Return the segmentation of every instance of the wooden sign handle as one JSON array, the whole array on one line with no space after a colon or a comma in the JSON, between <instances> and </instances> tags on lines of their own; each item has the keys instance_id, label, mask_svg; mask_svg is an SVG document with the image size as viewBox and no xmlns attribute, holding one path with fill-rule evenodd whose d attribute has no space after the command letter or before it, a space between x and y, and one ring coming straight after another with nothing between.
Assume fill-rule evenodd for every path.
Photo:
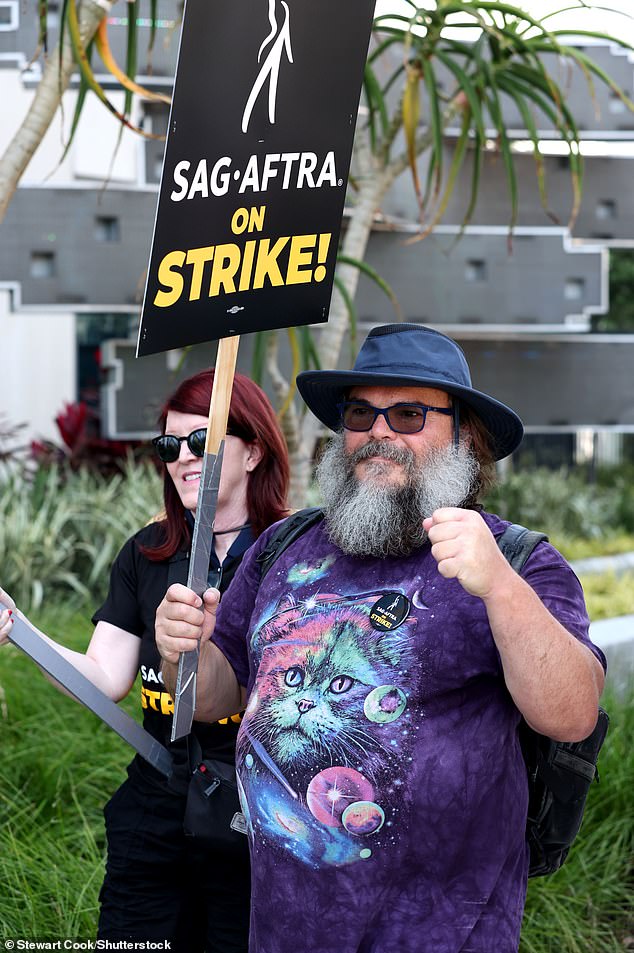
<instances>
[{"instance_id":1,"label":"wooden sign handle","mask_svg":"<svg viewBox=\"0 0 634 953\"><path fill-rule=\"evenodd\" d=\"M205 449L206 453L217 454L221 443L226 434L230 403L240 337L240 335L224 338L219 341L209 413L209 421Z\"/></svg>"}]
</instances>

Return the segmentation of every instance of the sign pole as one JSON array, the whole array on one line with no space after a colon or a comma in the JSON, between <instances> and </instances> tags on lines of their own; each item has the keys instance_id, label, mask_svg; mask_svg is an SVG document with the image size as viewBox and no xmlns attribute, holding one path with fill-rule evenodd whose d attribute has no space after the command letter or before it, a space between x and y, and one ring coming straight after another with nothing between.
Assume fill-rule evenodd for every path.
<instances>
[{"instance_id":1,"label":"sign pole","mask_svg":"<svg viewBox=\"0 0 634 953\"><path fill-rule=\"evenodd\" d=\"M189 565L187 585L201 597L208 587L209 562L213 543L213 525L215 519L224 448L235 369L240 337L236 335L219 340L209 414L205 451L200 479L196 514ZM173 741L190 734L196 702L196 679L199 655L198 645L194 651L180 653L175 694L175 703L171 739Z\"/></svg>"}]
</instances>

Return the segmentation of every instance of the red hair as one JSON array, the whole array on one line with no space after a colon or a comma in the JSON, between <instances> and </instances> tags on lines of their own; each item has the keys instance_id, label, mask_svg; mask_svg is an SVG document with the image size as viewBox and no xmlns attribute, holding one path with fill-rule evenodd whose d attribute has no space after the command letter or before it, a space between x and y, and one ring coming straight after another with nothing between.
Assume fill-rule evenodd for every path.
<instances>
[{"instance_id":1,"label":"red hair","mask_svg":"<svg viewBox=\"0 0 634 953\"><path fill-rule=\"evenodd\" d=\"M288 515L287 496L290 474L287 447L273 408L267 396L259 386L243 374L235 373L228 422L228 432L248 443L256 443L263 454L258 464L247 476L247 512L253 534L257 537L270 525ZM191 532L185 516L185 509L164 464L164 500L166 517L162 524L166 535L163 543L156 547L142 547L142 553L153 561L170 559L177 551L190 548ZM208 417L214 374L214 369L199 372L183 381L167 399L161 410L158 420L161 433L165 432L166 420L169 410Z\"/></svg>"}]
</instances>

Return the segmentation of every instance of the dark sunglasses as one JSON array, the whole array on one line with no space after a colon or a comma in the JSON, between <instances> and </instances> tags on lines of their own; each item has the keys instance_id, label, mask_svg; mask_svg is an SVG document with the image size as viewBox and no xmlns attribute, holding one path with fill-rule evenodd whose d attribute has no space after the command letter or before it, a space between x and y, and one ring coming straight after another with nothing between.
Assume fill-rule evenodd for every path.
<instances>
[{"instance_id":1,"label":"dark sunglasses","mask_svg":"<svg viewBox=\"0 0 634 953\"><path fill-rule=\"evenodd\" d=\"M173 435L161 435L153 438L152 443L161 461L165 463L173 462L177 460L180 454L181 441L186 441L188 447L191 453L197 457L203 457L205 452L207 428L200 428L190 433L189 435L180 437Z\"/></svg>"},{"instance_id":2,"label":"dark sunglasses","mask_svg":"<svg viewBox=\"0 0 634 953\"><path fill-rule=\"evenodd\" d=\"M428 411L448 415L453 415L453 408L437 407L415 403L397 403L387 408L381 409L360 401L346 401L337 405L343 427L347 430L358 432L366 432L371 430L378 416L382 415L392 431L402 434L411 434L421 432L425 425Z\"/></svg>"}]
</instances>

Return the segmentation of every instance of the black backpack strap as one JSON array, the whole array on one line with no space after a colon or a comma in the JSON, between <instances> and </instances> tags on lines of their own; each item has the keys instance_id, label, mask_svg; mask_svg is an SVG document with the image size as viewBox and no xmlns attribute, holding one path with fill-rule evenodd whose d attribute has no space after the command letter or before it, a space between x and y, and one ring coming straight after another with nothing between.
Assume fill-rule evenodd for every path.
<instances>
[{"instance_id":1,"label":"black backpack strap","mask_svg":"<svg viewBox=\"0 0 634 953\"><path fill-rule=\"evenodd\" d=\"M282 523L271 537L267 545L257 557L257 561L260 565L262 579L280 555L297 539L312 526L323 519L323 511L318 507L312 507L297 511Z\"/></svg>"},{"instance_id":2,"label":"black backpack strap","mask_svg":"<svg viewBox=\"0 0 634 953\"><path fill-rule=\"evenodd\" d=\"M520 574L529 556L540 542L549 540L544 533L530 530L518 524L510 524L496 541L500 550L515 571Z\"/></svg>"}]
</instances>

